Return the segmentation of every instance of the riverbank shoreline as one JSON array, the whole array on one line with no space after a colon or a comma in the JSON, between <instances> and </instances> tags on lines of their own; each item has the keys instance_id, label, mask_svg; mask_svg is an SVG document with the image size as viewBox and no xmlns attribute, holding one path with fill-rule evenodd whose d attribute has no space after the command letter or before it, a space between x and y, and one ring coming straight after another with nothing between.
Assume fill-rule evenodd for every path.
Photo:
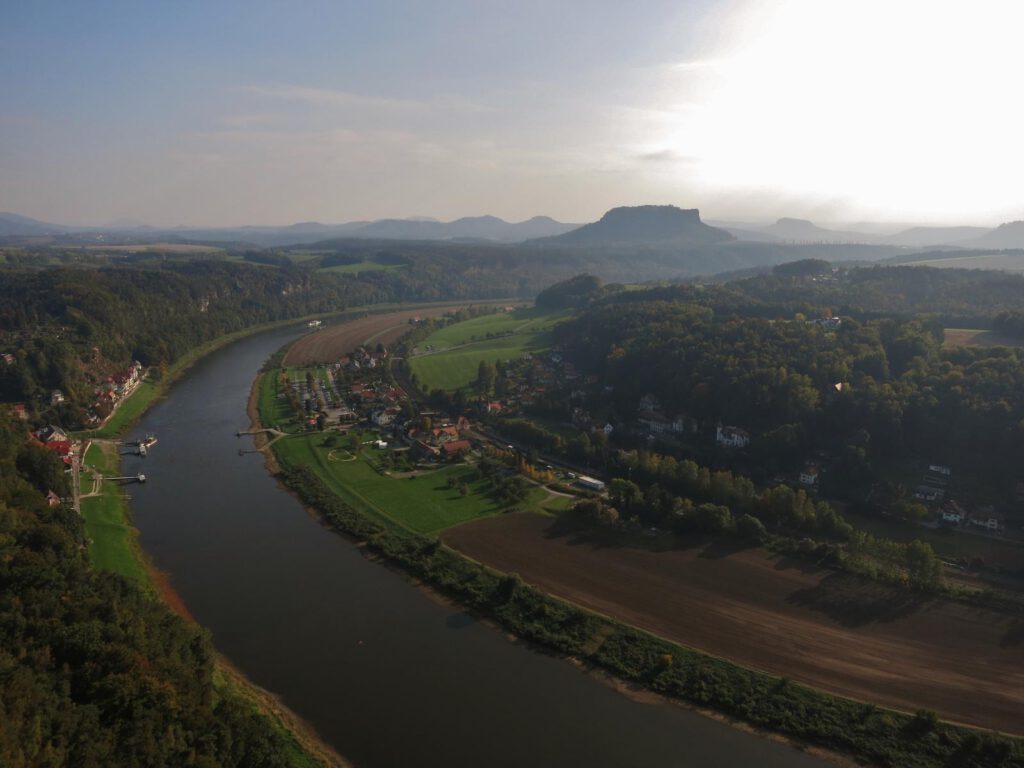
<instances>
[{"instance_id":1,"label":"riverbank shoreline","mask_svg":"<svg viewBox=\"0 0 1024 768\"><path fill-rule=\"evenodd\" d=\"M312 726L291 710L272 693L253 683L225 655L215 650L214 687L218 695L235 698L270 720L272 728L302 754L301 764L313 763L329 768L352 768L350 764L318 735ZM121 554L135 561L142 575L134 579L139 586L168 607L173 613L186 622L202 628L172 584L170 574L158 569L139 543L128 499L120 494L115 501L120 522L129 530ZM215 351L248 336L301 322L302 318L260 326L220 337L199 348L165 377L131 417L118 423L112 432L102 437L92 434L87 438L98 450L106 452L112 448L114 438L122 435L142 417L196 363ZM119 468L121 464L121 455L112 457Z\"/></svg>"}]
</instances>

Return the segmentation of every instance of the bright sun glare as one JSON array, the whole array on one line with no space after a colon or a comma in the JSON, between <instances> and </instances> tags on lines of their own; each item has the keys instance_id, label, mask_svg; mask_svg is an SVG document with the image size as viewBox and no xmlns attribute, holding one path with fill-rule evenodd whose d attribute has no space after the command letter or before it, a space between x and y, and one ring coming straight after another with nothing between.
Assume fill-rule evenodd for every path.
<instances>
[{"instance_id":1,"label":"bright sun glare","mask_svg":"<svg viewBox=\"0 0 1024 768\"><path fill-rule=\"evenodd\" d=\"M708 191L724 194L742 191L841 200L850 211L865 215L924 217L954 214L957 219L1024 215L1024 151L1020 148L1024 111L1020 94L1024 52L1019 40L1024 24L1024 4L1013 0L975 0L971 3L921 0L781 0L773 3L745 2L731 10L721 42L700 59L673 67L670 86L663 95L671 117L666 117L664 145L695 161L685 168Z\"/></svg>"}]
</instances>

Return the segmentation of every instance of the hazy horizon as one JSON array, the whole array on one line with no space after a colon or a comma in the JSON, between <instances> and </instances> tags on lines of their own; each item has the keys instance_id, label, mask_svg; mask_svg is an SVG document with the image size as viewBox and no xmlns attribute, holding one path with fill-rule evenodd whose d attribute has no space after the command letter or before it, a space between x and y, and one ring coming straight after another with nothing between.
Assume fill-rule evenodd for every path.
<instances>
[{"instance_id":1,"label":"hazy horizon","mask_svg":"<svg viewBox=\"0 0 1024 768\"><path fill-rule=\"evenodd\" d=\"M541 214L565 222L588 222L621 205L668 204L700 209L705 220L770 222L785 215L825 225L846 222L990 226L1024 217L1024 191L1015 180L1024 170L1015 132L1024 108L1011 96L1024 56L1014 40L1024 9L993 0L980 0L966 13L958 3L868 0L856 5L806 0L657 0L628 7L615 3L499 4L458 1L436 9L394 0L367 6L314 2L297 10L269 2L25 4L9 8L0 35L0 209L59 224L105 226L124 220L156 226L227 227L428 216L444 221L487 214L518 222Z\"/></svg>"}]
</instances>

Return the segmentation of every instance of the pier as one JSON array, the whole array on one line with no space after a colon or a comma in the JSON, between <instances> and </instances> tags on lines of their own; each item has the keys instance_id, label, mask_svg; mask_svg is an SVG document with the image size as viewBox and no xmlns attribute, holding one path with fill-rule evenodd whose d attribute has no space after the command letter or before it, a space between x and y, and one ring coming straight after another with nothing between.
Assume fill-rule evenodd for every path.
<instances>
[{"instance_id":1,"label":"pier","mask_svg":"<svg viewBox=\"0 0 1024 768\"><path fill-rule=\"evenodd\" d=\"M135 482L142 483L146 482L146 474L140 474L133 476L104 477L101 479L108 481Z\"/></svg>"}]
</instances>

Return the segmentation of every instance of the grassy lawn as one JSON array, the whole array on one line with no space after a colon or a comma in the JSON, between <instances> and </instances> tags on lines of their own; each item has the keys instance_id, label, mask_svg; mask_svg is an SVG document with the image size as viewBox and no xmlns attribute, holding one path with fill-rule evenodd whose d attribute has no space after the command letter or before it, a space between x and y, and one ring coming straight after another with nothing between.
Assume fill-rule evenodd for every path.
<instances>
[{"instance_id":1,"label":"grassy lawn","mask_svg":"<svg viewBox=\"0 0 1024 768\"><path fill-rule=\"evenodd\" d=\"M459 480L472 472L471 468L461 465L448 467L435 471L419 473L415 478L394 478L383 475L374 468L376 449L361 449L356 461L332 461L327 457L332 449L320 445L324 435L317 434L283 439L274 444L274 450L282 460L311 467L339 497L382 522L393 524L417 533L434 533L452 525L499 512L503 507L485 495L488 484L481 480L469 483L470 493L463 497L457 488L449 488L446 483L451 476Z\"/></svg>"},{"instance_id":2,"label":"grassy lawn","mask_svg":"<svg viewBox=\"0 0 1024 768\"><path fill-rule=\"evenodd\" d=\"M90 559L97 569L115 572L135 581L146 589L150 588L148 576L137 551L134 529L129 521L125 497L126 487L115 482L103 481L101 496L82 498L82 513L85 520L86 531L90 539L89 550ZM84 459L86 464L97 469L105 476L116 476L120 473L117 446L106 444L100 445L93 443Z\"/></svg>"},{"instance_id":3,"label":"grassy lawn","mask_svg":"<svg viewBox=\"0 0 1024 768\"><path fill-rule=\"evenodd\" d=\"M282 397L278 398L277 369L262 375L259 380L259 393L258 408L261 422L264 426L273 427L285 431L293 431L298 428L294 414L287 399Z\"/></svg>"}]
</instances>

